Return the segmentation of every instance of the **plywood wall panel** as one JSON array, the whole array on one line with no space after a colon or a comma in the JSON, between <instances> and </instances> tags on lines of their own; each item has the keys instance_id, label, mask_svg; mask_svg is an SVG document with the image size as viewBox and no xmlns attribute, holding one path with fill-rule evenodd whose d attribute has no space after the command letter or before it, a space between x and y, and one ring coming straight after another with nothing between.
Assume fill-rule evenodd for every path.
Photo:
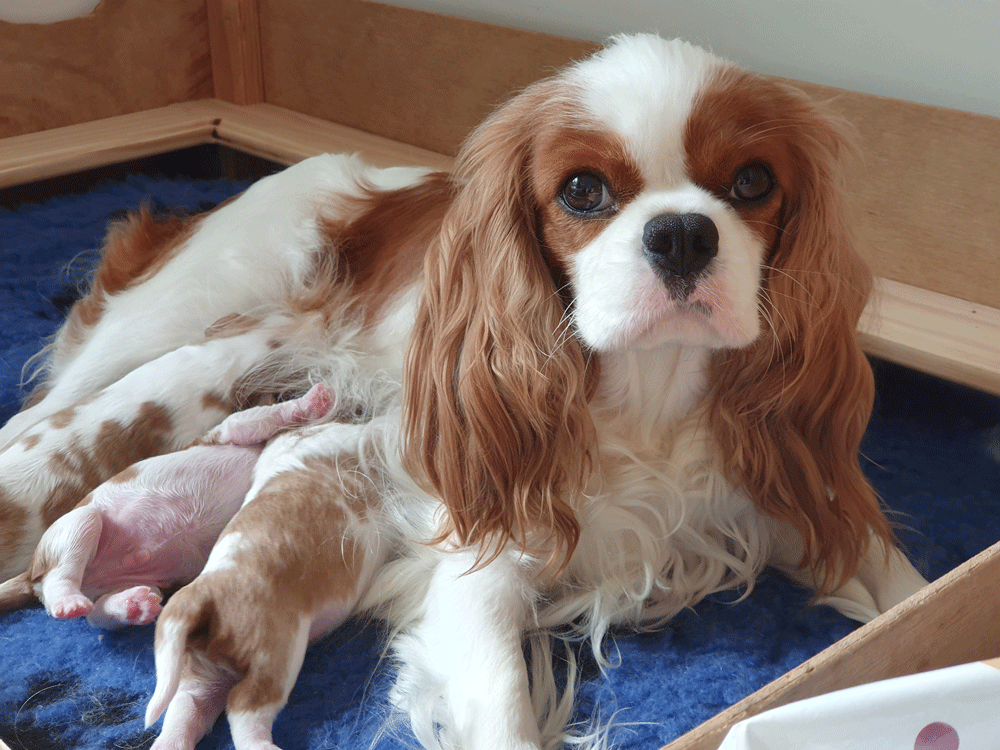
<instances>
[{"instance_id":1,"label":"plywood wall panel","mask_svg":"<svg viewBox=\"0 0 1000 750\"><path fill-rule=\"evenodd\" d=\"M451 156L470 129L514 91L523 87L572 59L582 57L595 46L587 43L357 0L304 0L292 3L275 0L259 0L266 102Z\"/></svg>"},{"instance_id":2,"label":"plywood wall panel","mask_svg":"<svg viewBox=\"0 0 1000 750\"><path fill-rule=\"evenodd\" d=\"M130 113L213 95L205 0L172 0L168 2L149 2L145 0L104 0L90 15L53 24L13 24L0 21L0 138Z\"/></svg>"},{"instance_id":3,"label":"plywood wall panel","mask_svg":"<svg viewBox=\"0 0 1000 750\"><path fill-rule=\"evenodd\" d=\"M797 82L811 96L844 117L856 131L861 158L852 173L849 185L853 207L858 218L860 247L878 276L990 307L1000 308L1000 197L996 188L1000 167L1000 119Z\"/></svg>"},{"instance_id":4,"label":"plywood wall panel","mask_svg":"<svg viewBox=\"0 0 1000 750\"><path fill-rule=\"evenodd\" d=\"M260 54L260 33L257 0L206 0L209 27L214 96L225 101L241 105L258 104L264 102L263 76Z\"/></svg>"}]
</instances>

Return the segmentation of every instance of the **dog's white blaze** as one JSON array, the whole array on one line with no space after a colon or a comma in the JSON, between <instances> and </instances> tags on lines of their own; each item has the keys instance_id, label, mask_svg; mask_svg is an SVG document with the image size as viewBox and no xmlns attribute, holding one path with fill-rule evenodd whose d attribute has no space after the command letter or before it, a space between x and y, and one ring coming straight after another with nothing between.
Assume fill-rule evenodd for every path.
<instances>
[{"instance_id":1,"label":"dog's white blaze","mask_svg":"<svg viewBox=\"0 0 1000 750\"><path fill-rule=\"evenodd\" d=\"M618 43L572 68L569 80L579 82L582 103L594 124L620 136L643 176L646 188L613 218L604 232L574 256L571 273L575 296L573 318L582 340L601 353L632 348L652 348L676 341L714 348L742 347L753 341L761 331L757 311L757 269L763 249L732 209L709 192L692 183L687 173L684 139L686 125L706 80L724 62L690 45L643 35L618 39ZM674 300L643 255L643 234L646 223L657 215L699 213L711 219L720 232L719 250L706 275L685 304ZM647 82L651 71L665 82L651 90Z\"/></svg>"},{"instance_id":2,"label":"dog's white blaze","mask_svg":"<svg viewBox=\"0 0 1000 750\"><path fill-rule=\"evenodd\" d=\"M599 125L621 137L649 186L670 188L681 184L686 177L685 168L684 130L695 102L708 76L725 62L692 45L678 41L667 43L654 35L642 35L616 37L615 43L575 66L568 74L569 81L579 86L581 103ZM650 77L655 77L657 84L650 87Z\"/></svg>"}]
</instances>

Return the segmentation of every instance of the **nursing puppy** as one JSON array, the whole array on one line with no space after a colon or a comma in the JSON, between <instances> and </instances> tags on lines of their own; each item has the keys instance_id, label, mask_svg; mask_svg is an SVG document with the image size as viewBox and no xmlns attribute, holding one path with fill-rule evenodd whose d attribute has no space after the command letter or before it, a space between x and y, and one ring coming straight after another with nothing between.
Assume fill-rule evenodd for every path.
<instances>
[{"instance_id":1,"label":"nursing puppy","mask_svg":"<svg viewBox=\"0 0 1000 750\"><path fill-rule=\"evenodd\" d=\"M106 385L112 365L95 369L85 396L39 419L11 438L0 456L0 579L5 580L25 572L44 530L79 504L89 492L140 460L186 448L233 412L252 404L259 395L241 386L240 377L248 371L281 357L283 349L314 322L310 319L274 314L264 317L228 316L205 329L202 325L188 343L152 359ZM29 407L7 424L36 412Z\"/></svg>"},{"instance_id":2,"label":"nursing puppy","mask_svg":"<svg viewBox=\"0 0 1000 750\"><path fill-rule=\"evenodd\" d=\"M65 620L86 615L90 624L106 628L148 624L159 614L162 591L191 581L200 572L219 533L240 507L250 486L254 467L266 441L283 429L325 417L335 405L332 392L320 383L297 400L236 412L188 449L140 461L93 490L78 507L58 519L43 535L28 571L0 586L0 612L40 599L51 616Z\"/></svg>"},{"instance_id":3,"label":"nursing puppy","mask_svg":"<svg viewBox=\"0 0 1000 750\"><path fill-rule=\"evenodd\" d=\"M372 433L373 425L332 423L276 436L261 459L247 501L223 531L200 575L170 598L157 622L155 652L157 685L146 712L147 727L165 713L162 731L152 750L179 750L193 747L225 708L236 748L270 748L272 722L286 702L299 671L308 642L331 631L353 613L375 569L382 563L387 547L379 530L379 497L385 493L377 466L365 459L364 437Z\"/></svg>"}]
</instances>

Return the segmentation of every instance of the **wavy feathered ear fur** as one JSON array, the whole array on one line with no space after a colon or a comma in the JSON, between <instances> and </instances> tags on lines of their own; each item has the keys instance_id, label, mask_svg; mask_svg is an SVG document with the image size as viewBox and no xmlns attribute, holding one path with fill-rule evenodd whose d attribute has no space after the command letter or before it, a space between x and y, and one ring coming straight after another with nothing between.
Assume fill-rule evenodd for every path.
<instances>
[{"instance_id":1,"label":"wavy feathered ear fur","mask_svg":"<svg viewBox=\"0 0 1000 750\"><path fill-rule=\"evenodd\" d=\"M407 357L404 410L405 451L410 467L443 501L449 514L438 541L449 539L480 548L480 565L496 556L508 540L563 565L576 545L580 529L569 500L585 479L594 432L587 408L588 392L587 357L568 327L560 294L536 232L536 210L528 182L532 153L532 123L556 98L550 82L541 82L523 92L474 131L459 155L455 176L457 194L425 263L425 287Z\"/></svg>"},{"instance_id":2,"label":"wavy feathered ear fur","mask_svg":"<svg viewBox=\"0 0 1000 750\"><path fill-rule=\"evenodd\" d=\"M841 163L848 147L837 127L817 113L799 96L788 129L801 182L782 207L780 235L764 268L760 304L766 328L756 343L745 350L718 352L713 365L712 424L732 481L741 484L763 511L790 524L800 535L805 549L801 566L811 568L821 594L834 590L856 572L873 534L889 543L893 536L876 495L859 466L859 447L872 410L874 391L872 371L857 341L856 328L872 287L871 273L856 251L842 202Z\"/></svg>"}]
</instances>

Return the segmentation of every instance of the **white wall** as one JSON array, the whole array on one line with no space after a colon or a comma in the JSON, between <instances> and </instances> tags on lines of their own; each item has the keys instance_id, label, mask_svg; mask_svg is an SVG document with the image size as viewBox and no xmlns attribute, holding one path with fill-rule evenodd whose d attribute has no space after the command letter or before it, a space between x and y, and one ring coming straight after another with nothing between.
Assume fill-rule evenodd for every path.
<instances>
[{"instance_id":1,"label":"white wall","mask_svg":"<svg viewBox=\"0 0 1000 750\"><path fill-rule=\"evenodd\" d=\"M656 31L665 36L682 36L759 72L843 88L1000 117L1000 0L493 0L381 0L392 4L599 42L615 32Z\"/></svg>"},{"instance_id":2,"label":"white wall","mask_svg":"<svg viewBox=\"0 0 1000 750\"><path fill-rule=\"evenodd\" d=\"M48 23L88 14L97 6L99 0L0 0L0 20L18 23Z\"/></svg>"},{"instance_id":3,"label":"white wall","mask_svg":"<svg viewBox=\"0 0 1000 750\"><path fill-rule=\"evenodd\" d=\"M393 4L599 42L615 32L657 31L666 36L682 36L757 71L848 89L992 115L1000 118L1000 0L382 0ZM46 22L89 12L98 0L0 0L0 19L21 22Z\"/></svg>"}]
</instances>

